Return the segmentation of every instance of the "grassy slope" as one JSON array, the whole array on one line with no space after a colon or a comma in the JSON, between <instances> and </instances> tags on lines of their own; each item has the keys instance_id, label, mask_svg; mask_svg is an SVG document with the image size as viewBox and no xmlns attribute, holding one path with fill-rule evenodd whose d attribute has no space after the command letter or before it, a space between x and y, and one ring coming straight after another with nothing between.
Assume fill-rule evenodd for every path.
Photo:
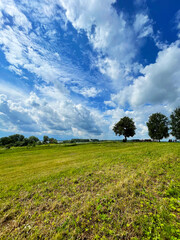
<instances>
[{"instance_id":1,"label":"grassy slope","mask_svg":"<svg viewBox=\"0 0 180 240\"><path fill-rule=\"evenodd\" d=\"M176 143L114 143L106 143L78 145L69 147L60 145L48 146L37 146L33 148L17 148L6 150L0 148L0 239L124 239L180 239L180 186L179 182L180 172L180 144Z\"/></svg>"}]
</instances>

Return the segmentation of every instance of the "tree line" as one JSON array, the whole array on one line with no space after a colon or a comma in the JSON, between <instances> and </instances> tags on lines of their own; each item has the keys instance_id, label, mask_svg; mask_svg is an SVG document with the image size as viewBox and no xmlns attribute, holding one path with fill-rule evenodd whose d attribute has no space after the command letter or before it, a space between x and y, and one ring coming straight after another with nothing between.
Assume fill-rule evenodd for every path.
<instances>
[{"instance_id":1,"label":"tree line","mask_svg":"<svg viewBox=\"0 0 180 240\"><path fill-rule=\"evenodd\" d=\"M150 116L149 117L148 121L146 124L148 128L148 133L151 139L160 141L161 139L166 138L169 136L169 130L171 130L170 134L176 138L177 140L180 139L180 107L174 110L170 116L170 121L164 114L157 112L159 113L155 113ZM119 122L118 122L114 125L113 130L114 131L116 135L122 135L124 136L124 140L122 141L126 142L128 137L133 137L135 134L136 127L134 122L133 119L125 116L126 117L121 118Z\"/></svg>"},{"instance_id":2,"label":"tree line","mask_svg":"<svg viewBox=\"0 0 180 240\"><path fill-rule=\"evenodd\" d=\"M28 138L27 138L20 134L16 134L5 137L0 138L0 146L7 146L5 147L9 148L13 146L17 147L18 146L32 146L44 144L51 143L58 143L58 141L54 138L50 138L47 136L43 136L43 141L40 141L39 138L35 137L36 136L31 136Z\"/></svg>"},{"instance_id":3,"label":"tree line","mask_svg":"<svg viewBox=\"0 0 180 240\"><path fill-rule=\"evenodd\" d=\"M42 141L38 139L38 138L34 136L30 136L29 138L25 138L23 135L19 134L16 134L5 137L0 138L0 146L4 146L7 148L9 148L13 146L15 147L28 146L32 146L44 144L57 144L58 142L55 138L51 138L47 136L43 136L43 140ZM65 140L61 142L65 144L67 143L71 143L90 142L97 142L100 140L96 139L72 139L70 140Z\"/></svg>"}]
</instances>

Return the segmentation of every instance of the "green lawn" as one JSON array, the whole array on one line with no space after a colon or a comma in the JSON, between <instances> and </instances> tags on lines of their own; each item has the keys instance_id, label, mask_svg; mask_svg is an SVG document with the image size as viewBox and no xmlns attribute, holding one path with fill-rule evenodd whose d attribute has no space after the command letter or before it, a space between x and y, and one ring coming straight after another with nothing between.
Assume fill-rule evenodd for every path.
<instances>
[{"instance_id":1,"label":"green lawn","mask_svg":"<svg viewBox=\"0 0 180 240\"><path fill-rule=\"evenodd\" d=\"M85 239L157 239L180 239L180 143L131 143L105 142L103 143L93 143L70 146L71 145L52 145L6 149L0 148L0 239Z\"/></svg>"}]
</instances>

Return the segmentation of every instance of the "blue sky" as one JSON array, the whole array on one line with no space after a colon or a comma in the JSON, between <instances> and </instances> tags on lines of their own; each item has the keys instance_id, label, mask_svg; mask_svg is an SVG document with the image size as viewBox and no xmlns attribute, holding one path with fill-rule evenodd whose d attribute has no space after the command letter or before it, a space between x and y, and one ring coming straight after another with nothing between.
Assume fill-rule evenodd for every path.
<instances>
[{"instance_id":1,"label":"blue sky","mask_svg":"<svg viewBox=\"0 0 180 240\"><path fill-rule=\"evenodd\" d=\"M35 135L41 138L45 135L52 136L58 139L83 138L117 139L112 130L113 125L122 117L128 116L134 119L137 128L135 138L148 138L148 133L146 125L149 115L156 112L160 112L168 116L180 103L180 0L166 0L162 1L156 0L102 0L30 0L0 0L0 136L5 136L15 133L20 133L26 136Z\"/></svg>"}]
</instances>

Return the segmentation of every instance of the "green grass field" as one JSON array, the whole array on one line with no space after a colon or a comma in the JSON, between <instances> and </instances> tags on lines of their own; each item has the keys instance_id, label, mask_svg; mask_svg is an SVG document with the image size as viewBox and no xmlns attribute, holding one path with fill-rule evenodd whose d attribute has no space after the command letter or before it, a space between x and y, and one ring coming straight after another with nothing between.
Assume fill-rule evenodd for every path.
<instances>
[{"instance_id":1,"label":"green grass field","mask_svg":"<svg viewBox=\"0 0 180 240\"><path fill-rule=\"evenodd\" d=\"M0 149L0 239L85 239L156 239L180 239L180 143L130 143L106 142L104 143L73 145L52 145L6 149Z\"/></svg>"}]
</instances>

